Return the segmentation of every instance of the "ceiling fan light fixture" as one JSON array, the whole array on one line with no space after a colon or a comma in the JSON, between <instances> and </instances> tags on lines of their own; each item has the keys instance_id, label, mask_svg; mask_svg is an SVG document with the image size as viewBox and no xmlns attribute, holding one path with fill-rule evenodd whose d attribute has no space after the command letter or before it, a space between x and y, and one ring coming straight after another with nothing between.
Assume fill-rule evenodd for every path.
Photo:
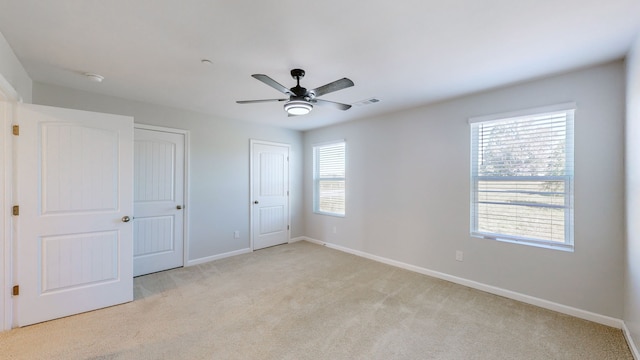
<instances>
[{"instance_id":1,"label":"ceiling fan light fixture","mask_svg":"<svg viewBox=\"0 0 640 360\"><path fill-rule=\"evenodd\" d=\"M291 115L305 115L309 113L313 109L313 105L306 101L300 100L291 100L284 103L284 108L287 113Z\"/></svg>"}]
</instances>

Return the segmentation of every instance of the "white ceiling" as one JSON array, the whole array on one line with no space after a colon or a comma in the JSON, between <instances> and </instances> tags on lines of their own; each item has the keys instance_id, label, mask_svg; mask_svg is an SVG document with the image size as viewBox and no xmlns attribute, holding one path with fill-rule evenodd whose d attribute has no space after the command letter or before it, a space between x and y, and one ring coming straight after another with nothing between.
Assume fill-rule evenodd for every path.
<instances>
[{"instance_id":1,"label":"white ceiling","mask_svg":"<svg viewBox=\"0 0 640 360\"><path fill-rule=\"evenodd\" d=\"M625 55L640 28L640 0L425 0L369 1L329 0L318 1L200 0L0 0L0 29L33 80L109 95L197 111L223 118L250 121L301 130L421 105L486 89L621 58ZM255 73L266 74L287 87L296 85L288 72L293 68L303 68L307 74L300 85L312 89L343 77L355 81L354 87L325 95L323 99L352 104L375 96L381 102L342 111L327 107L316 107L310 115L288 118L280 103L237 105L235 100L281 98L282 94L251 77ZM92 71L106 77L103 83L90 82L81 75ZM203 58L210 59L212 64L201 64Z\"/></svg>"}]
</instances>

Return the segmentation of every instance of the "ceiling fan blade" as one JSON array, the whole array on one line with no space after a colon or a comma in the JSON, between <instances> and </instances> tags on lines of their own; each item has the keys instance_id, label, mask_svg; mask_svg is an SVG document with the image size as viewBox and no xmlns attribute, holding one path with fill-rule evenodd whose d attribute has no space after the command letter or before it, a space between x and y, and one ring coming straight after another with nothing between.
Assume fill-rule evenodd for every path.
<instances>
[{"instance_id":1,"label":"ceiling fan blade","mask_svg":"<svg viewBox=\"0 0 640 360\"><path fill-rule=\"evenodd\" d=\"M253 74L251 76L260 81L284 94L296 96L291 90L285 87L268 76L263 74Z\"/></svg>"},{"instance_id":2,"label":"ceiling fan blade","mask_svg":"<svg viewBox=\"0 0 640 360\"><path fill-rule=\"evenodd\" d=\"M288 99L264 99L260 100L248 100L236 101L236 103L241 104L257 103L272 102L280 102L290 100Z\"/></svg>"},{"instance_id":3,"label":"ceiling fan blade","mask_svg":"<svg viewBox=\"0 0 640 360\"><path fill-rule=\"evenodd\" d=\"M354 86L354 82L347 78L343 78L317 88L313 90L311 90L315 95L317 97L333 92L344 89L349 87Z\"/></svg>"},{"instance_id":4,"label":"ceiling fan blade","mask_svg":"<svg viewBox=\"0 0 640 360\"><path fill-rule=\"evenodd\" d=\"M346 110L351 109L352 105L345 104L326 100L318 99L313 99L310 103L317 104L323 106L331 106L337 109L342 110Z\"/></svg>"}]
</instances>

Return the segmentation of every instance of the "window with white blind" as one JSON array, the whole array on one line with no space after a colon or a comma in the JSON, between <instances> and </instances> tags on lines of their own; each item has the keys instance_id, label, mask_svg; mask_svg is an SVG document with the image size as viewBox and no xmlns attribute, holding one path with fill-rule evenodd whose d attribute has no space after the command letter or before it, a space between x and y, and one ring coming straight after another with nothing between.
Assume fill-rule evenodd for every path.
<instances>
[{"instance_id":1,"label":"window with white blind","mask_svg":"<svg viewBox=\"0 0 640 360\"><path fill-rule=\"evenodd\" d=\"M314 182L314 212L328 215L341 216L345 216L345 156L346 148L344 140L315 146L313 147L314 165L314 170L313 174Z\"/></svg>"},{"instance_id":2,"label":"window with white blind","mask_svg":"<svg viewBox=\"0 0 640 360\"><path fill-rule=\"evenodd\" d=\"M471 236L573 251L573 182L574 178L573 153L573 137L575 104L562 104L554 106L507 114L470 119L471 129Z\"/></svg>"}]
</instances>

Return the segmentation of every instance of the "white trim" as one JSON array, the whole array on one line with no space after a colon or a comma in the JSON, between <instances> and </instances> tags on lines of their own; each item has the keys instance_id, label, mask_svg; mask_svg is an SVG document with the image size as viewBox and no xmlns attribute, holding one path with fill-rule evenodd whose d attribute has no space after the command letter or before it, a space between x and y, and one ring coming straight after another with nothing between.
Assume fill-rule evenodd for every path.
<instances>
[{"instance_id":1,"label":"white trim","mask_svg":"<svg viewBox=\"0 0 640 360\"><path fill-rule=\"evenodd\" d=\"M181 129L165 127L161 126L151 125L139 123L134 123L134 128L135 128L158 131L172 133L186 134L190 131Z\"/></svg>"},{"instance_id":2,"label":"white trim","mask_svg":"<svg viewBox=\"0 0 640 360\"><path fill-rule=\"evenodd\" d=\"M516 236L508 236L496 233L487 233L470 231L470 236L474 238L487 240L496 241L529 246L547 249L570 252L574 252L574 244L569 245L565 243L557 243L547 240L530 239Z\"/></svg>"},{"instance_id":3,"label":"white trim","mask_svg":"<svg viewBox=\"0 0 640 360\"><path fill-rule=\"evenodd\" d=\"M252 252L252 248L246 248L229 252L211 256L206 257L192 260L189 260L185 266L193 266L221 259L234 256L250 253Z\"/></svg>"},{"instance_id":4,"label":"white trim","mask_svg":"<svg viewBox=\"0 0 640 360\"><path fill-rule=\"evenodd\" d=\"M564 103L503 114L493 115L469 119L470 127L471 158L470 175L471 188L470 201L470 236L477 238L481 238L562 251L574 252L573 222L575 209L573 205L574 175L574 121L575 103ZM519 234L492 231L480 229L480 210L482 204L491 204L498 207L509 204L502 202L481 201L480 196L479 183L483 181L502 182L506 184L510 182L531 181L558 181L565 185L560 193L564 195L564 203L560 205L545 203L509 202L513 205L522 205L544 209L551 209L562 210L564 219L563 232L563 242L553 241L550 233L545 239ZM493 132L483 128L489 122L490 126L511 122L524 126L531 132L531 136L537 138L534 142L537 147L545 147L550 138L547 130L536 125L538 121L543 121L552 127L565 130L564 161L562 175L516 176L518 175L505 176L480 174L483 172L479 163L484 161L483 154L488 141L490 145L494 136ZM500 163L499 168L509 169L508 164ZM530 223L531 218L525 216L519 219ZM503 136L499 133L495 139L505 140ZM544 191L538 190L537 195L544 195ZM512 189L513 185L507 188ZM487 131L492 133L487 135Z\"/></svg>"},{"instance_id":5,"label":"white trim","mask_svg":"<svg viewBox=\"0 0 640 360\"><path fill-rule=\"evenodd\" d=\"M22 98L16 90L2 74L0 74L0 100L5 100L17 102L23 102Z\"/></svg>"},{"instance_id":6,"label":"white trim","mask_svg":"<svg viewBox=\"0 0 640 360\"><path fill-rule=\"evenodd\" d=\"M332 144L341 143L346 143L346 139L336 139L334 140L329 140L323 141L316 143L311 144L312 147L318 147Z\"/></svg>"},{"instance_id":7,"label":"white trim","mask_svg":"<svg viewBox=\"0 0 640 360\"><path fill-rule=\"evenodd\" d=\"M317 245L324 246L332 247L326 243L319 240L318 240L304 236L303 237L295 238L300 240L297 241L306 241Z\"/></svg>"},{"instance_id":8,"label":"white trim","mask_svg":"<svg viewBox=\"0 0 640 360\"><path fill-rule=\"evenodd\" d=\"M628 328L624 322L623 321L623 325L622 330L628 345L635 360L640 360L640 352L634 341Z\"/></svg>"},{"instance_id":9,"label":"white trim","mask_svg":"<svg viewBox=\"0 0 640 360\"><path fill-rule=\"evenodd\" d=\"M253 170L254 164L253 157L254 139L250 139L249 142L250 147L249 148L249 206L249 247L252 252L254 248L253 233L253 220L254 214L253 197L254 199L253 190Z\"/></svg>"},{"instance_id":10,"label":"white trim","mask_svg":"<svg viewBox=\"0 0 640 360\"><path fill-rule=\"evenodd\" d=\"M347 172L347 154L348 152L346 140L342 139L340 140L330 141L326 141L319 144L312 144L312 178L313 184L312 195L312 212L315 214L342 218L346 217L347 193L346 188L347 180L346 182ZM344 208L344 212L343 214L319 210L320 204L319 182L322 180L343 181L345 185ZM320 148L324 148L339 145L344 145L344 157L343 161L344 173L344 177L324 178L320 178L319 172L319 165L320 161L318 153Z\"/></svg>"},{"instance_id":11,"label":"white trim","mask_svg":"<svg viewBox=\"0 0 640 360\"><path fill-rule=\"evenodd\" d=\"M190 164L190 131L188 130L164 127L144 124L134 123L134 129L143 129L169 133L180 134L184 136L184 165L183 188L183 266L187 266L189 259L190 238L189 237L189 220L190 218L189 213L190 193L190 188L189 184L190 178L189 174Z\"/></svg>"},{"instance_id":12,"label":"white trim","mask_svg":"<svg viewBox=\"0 0 640 360\"><path fill-rule=\"evenodd\" d=\"M8 210L12 203L12 150L13 142L12 135L10 130L12 121L12 103L3 100L2 94L0 94L0 139L2 139L0 146L0 195L2 207L0 209L0 222L2 231L0 234L0 260L2 264L0 267L0 331L11 329L12 325L13 300L9 290L13 284L13 251L12 222L11 215Z\"/></svg>"},{"instance_id":13,"label":"white trim","mask_svg":"<svg viewBox=\"0 0 640 360\"><path fill-rule=\"evenodd\" d=\"M189 208L190 200L190 151L190 131L185 130L184 133L184 179L183 183L184 189L184 196L183 198L184 204L183 208L184 212L183 233L184 239L184 249L183 247L184 264L187 264L189 260L190 238L189 228L190 230L190 206Z\"/></svg>"},{"instance_id":14,"label":"white trim","mask_svg":"<svg viewBox=\"0 0 640 360\"><path fill-rule=\"evenodd\" d=\"M482 122L487 122L512 118L524 117L534 115L543 115L549 113L576 110L576 102L568 102L554 105L546 106L514 111L497 114L493 114L484 116L473 117L468 119L469 124L477 123Z\"/></svg>"},{"instance_id":15,"label":"white trim","mask_svg":"<svg viewBox=\"0 0 640 360\"><path fill-rule=\"evenodd\" d=\"M542 299L516 292L485 284L455 276L398 261L337 245L306 237L303 240L354 255L425 275L444 280L486 292L515 300L579 318L619 329L623 328L624 322L620 319L607 316Z\"/></svg>"},{"instance_id":16,"label":"white trim","mask_svg":"<svg viewBox=\"0 0 640 360\"><path fill-rule=\"evenodd\" d=\"M290 238L288 243L290 244L301 241L309 241L308 238L307 238L303 236L299 236L301 237Z\"/></svg>"},{"instance_id":17,"label":"white trim","mask_svg":"<svg viewBox=\"0 0 640 360\"><path fill-rule=\"evenodd\" d=\"M291 145L286 143L282 143L253 139L249 139L249 185L249 231L250 249L254 250L254 234L253 230L254 210L253 201L254 203L253 184L254 177L253 170L253 159L254 145L257 144L286 147L287 149L287 190L289 194L287 197L287 209L288 217L287 222L288 226L287 235L288 242L291 242L291 174L291 163L290 159L291 155Z\"/></svg>"},{"instance_id":18,"label":"white trim","mask_svg":"<svg viewBox=\"0 0 640 360\"><path fill-rule=\"evenodd\" d=\"M0 101L0 139L2 139L0 146L0 226L1 231L0 234L0 260L2 264L0 267L0 331L9 329L11 327L6 323L11 315L6 311L10 302L9 298L4 298L9 294L5 294L6 290L10 287L10 279L9 275L11 272L8 266L11 263L9 254L10 250L10 241L4 241L11 238L9 230L9 226L10 220L6 211L9 205L9 196L10 192L6 190L6 185L8 172L4 164L8 162L6 156L8 152L7 146L9 142L6 135L9 125L6 119L8 105L6 101ZM0 99L4 98L0 93Z\"/></svg>"},{"instance_id":19,"label":"white trim","mask_svg":"<svg viewBox=\"0 0 640 360\"><path fill-rule=\"evenodd\" d=\"M0 74L0 120L0 207L0 224L2 224L0 234L0 278L0 331L11 329L13 324L13 299L9 290L13 284L14 249L13 242L13 225L12 216L8 210L12 204L13 194L13 136L10 129L13 121L13 111L15 103L22 102L22 97L2 74Z\"/></svg>"}]
</instances>

